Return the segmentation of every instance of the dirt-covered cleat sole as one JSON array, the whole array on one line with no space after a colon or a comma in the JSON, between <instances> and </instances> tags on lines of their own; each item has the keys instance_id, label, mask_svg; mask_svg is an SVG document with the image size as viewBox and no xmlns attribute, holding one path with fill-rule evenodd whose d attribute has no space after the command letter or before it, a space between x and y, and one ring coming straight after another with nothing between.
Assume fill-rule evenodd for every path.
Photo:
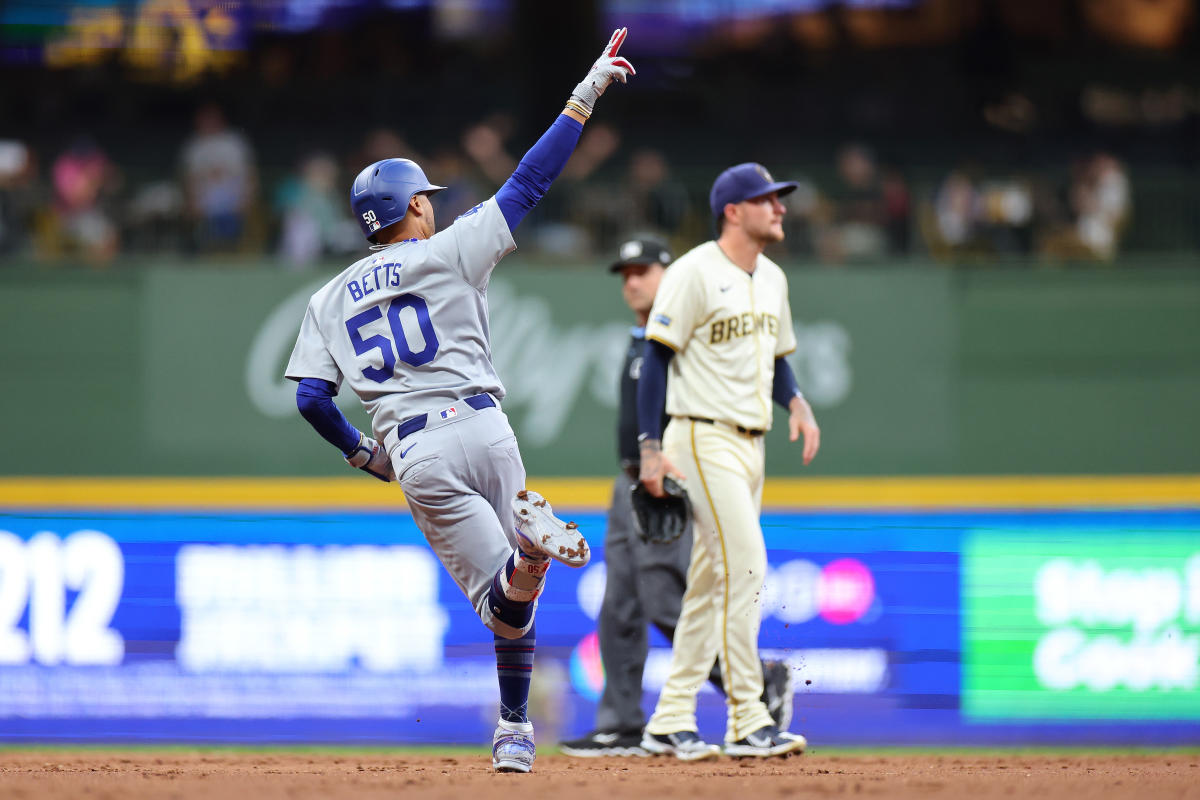
<instances>
[{"instance_id":1,"label":"dirt-covered cleat sole","mask_svg":"<svg viewBox=\"0 0 1200 800\"><path fill-rule=\"evenodd\" d=\"M533 555L546 556L572 567L583 567L590 559L590 549L575 522L564 522L556 517L550 504L539 494L530 490L520 490L513 502L516 534L522 550Z\"/></svg>"}]
</instances>

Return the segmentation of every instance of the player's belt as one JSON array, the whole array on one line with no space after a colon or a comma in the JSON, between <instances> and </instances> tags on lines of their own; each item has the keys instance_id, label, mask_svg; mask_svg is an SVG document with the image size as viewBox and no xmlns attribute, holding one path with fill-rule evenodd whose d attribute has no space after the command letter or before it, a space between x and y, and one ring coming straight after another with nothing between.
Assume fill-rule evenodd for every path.
<instances>
[{"instance_id":1,"label":"player's belt","mask_svg":"<svg viewBox=\"0 0 1200 800\"><path fill-rule=\"evenodd\" d=\"M409 435L426 428L428 414L422 414L410 418L400 423L396 429L397 441ZM465 398L461 401L477 411L496 406L495 400L487 392Z\"/></svg>"},{"instance_id":2,"label":"player's belt","mask_svg":"<svg viewBox=\"0 0 1200 800\"><path fill-rule=\"evenodd\" d=\"M688 419L694 421L716 426L731 428L742 434L754 437L765 435L765 430L747 428L743 426L726 423L707 418L702 418L688 415Z\"/></svg>"}]
</instances>

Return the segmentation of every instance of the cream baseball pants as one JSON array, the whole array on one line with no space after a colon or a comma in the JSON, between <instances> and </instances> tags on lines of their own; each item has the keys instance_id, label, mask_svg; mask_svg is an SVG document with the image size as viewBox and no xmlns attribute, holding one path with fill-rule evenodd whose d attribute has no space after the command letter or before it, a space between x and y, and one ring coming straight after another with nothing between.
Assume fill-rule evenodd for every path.
<instances>
[{"instance_id":1,"label":"cream baseball pants","mask_svg":"<svg viewBox=\"0 0 1200 800\"><path fill-rule=\"evenodd\" d=\"M729 427L676 417L669 422L662 441L665 455L685 477L694 513L694 539L683 605L673 645L670 674L646 729L652 735L696 730L696 694L707 680L715 655L726 678L727 725L724 739L731 743L773 722L760 698L763 688L757 642L760 625L760 596L767 569L766 551L760 524L765 452L763 437L744 435Z\"/></svg>"}]
</instances>

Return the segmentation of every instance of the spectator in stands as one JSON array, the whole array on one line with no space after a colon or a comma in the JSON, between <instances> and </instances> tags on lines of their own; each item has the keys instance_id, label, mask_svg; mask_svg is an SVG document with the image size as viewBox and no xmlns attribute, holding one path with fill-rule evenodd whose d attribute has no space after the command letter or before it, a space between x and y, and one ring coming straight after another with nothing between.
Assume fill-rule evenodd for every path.
<instances>
[{"instance_id":1,"label":"spectator in stands","mask_svg":"<svg viewBox=\"0 0 1200 800\"><path fill-rule=\"evenodd\" d=\"M931 217L924 224L926 242L934 258L954 258L976 250L978 232L977 227L979 198L975 183L968 171L960 168L949 173L937 190L932 204Z\"/></svg>"},{"instance_id":2,"label":"spectator in stands","mask_svg":"<svg viewBox=\"0 0 1200 800\"><path fill-rule=\"evenodd\" d=\"M1120 239L1131 215L1131 204L1129 180L1124 167L1112 154L1098 151L1076 164L1068 194L1073 220L1069 225L1053 231L1043 239L1041 250L1043 255L1052 259L1109 261L1115 257Z\"/></svg>"},{"instance_id":3,"label":"spectator in stands","mask_svg":"<svg viewBox=\"0 0 1200 800\"><path fill-rule=\"evenodd\" d=\"M98 144L89 135L76 138L52 165L54 225L49 246L49 252L80 256L91 265L108 265L117 255L119 244L118 229L107 206L116 190L120 179L116 168Z\"/></svg>"},{"instance_id":4,"label":"spectator in stands","mask_svg":"<svg viewBox=\"0 0 1200 800\"><path fill-rule=\"evenodd\" d=\"M627 210L629 217L625 227L629 229L647 229L676 232L680 229L689 210L689 197L686 187L672 176L666 157L660 150L644 148L636 151L631 157L625 182L629 202Z\"/></svg>"},{"instance_id":5,"label":"spectator in stands","mask_svg":"<svg viewBox=\"0 0 1200 800\"><path fill-rule=\"evenodd\" d=\"M181 155L186 213L193 227L194 245L200 252L232 252L245 244L249 219L257 192L257 175L252 151L246 136L229 128L223 110L215 104L209 103L200 107L195 118L195 134L186 142Z\"/></svg>"},{"instance_id":6,"label":"spectator in stands","mask_svg":"<svg viewBox=\"0 0 1200 800\"><path fill-rule=\"evenodd\" d=\"M1006 255L1027 254L1031 251L1033 225L1034 197L1030 182L1013 176L986 180L980 186L976 205L977 231L987 253Z\"/></svg>"},{"instance_id":7,"label":"spectator in stands","mask_svg":"<svg viewBox=\"0 0 1200 800\"><path fill-rule=\"evenodd\" d=\"M444 185L445 189L434 194L430 199L433 205L436 219L453 220L487 198L485 191L473 178L471 165L462 152L451 146L443 146L437 150L426 168L429 174L438 176L438 185Z\"/></svg>"},{"instance_id":8,"label":"spectator in stands","mask_svg":"<svg viewBox=\"0 0 1200 800\"><path fill-rule=\"evenodd\" d=\"M880 190L883 202L884 218L884 231L889 255L903 256L908 254L910 247L910 231L912 223L912 203L909 187L901 170L892 164L882 170L880 181Z\"/></svg>"},{"instance_id":9,"label":"spectator in stands","mask_svg":"<svg viewBox=\"0 0 1200 800\"><path fill-rule=\"evenodd\" d=\"M616 184L593 178L577 186L576 221L591 234L591 248L616 249L623 232L630 230L657 230L667 232L674 238L689 232L681 230L690 213L688 189L673 176L665 156L661 151L650 148L641 148L633 153L625 171ZM619 139L605 135L592 144L593 164L581 163L579 174L587 176L614 151ZM697 236L709 233L701 222L692 233Z\"/></svg>"},{"instance_id":10,"label":"spectator in stands","mask_svg":"<svg viewBox=\"0 0 1200 800\"><path fill-rule=\"evenodd\" d=\"M40 201L38 187L36 158L31 148L23 141L11 140L0 140L0 256L22 252L28 247Z\"/></svg>"},{"instance_id":11,"label":"spectator in stands","mask_svg":"<svg viewBox=\"0 0 1200 800\"><path fill-rule=\"evenodd\" d=\"M349 207L339 175L337 163L331 155L317 151L303 160L298 171L281 185L278 199L282 217L279 248L284 259L292 268L306 268L326 255L356 252L360 249L361 235L358 225L350 216Z\"/></svg>"},{"instance_id":12,"label":"spectator in stands","mask_svg":"<svg viewBox=\"0 0 1200 800\"><path fill-rule=\"evenodd\" d=\"M460 137L462 149L490 183L503 183L516 167L518 161L505 149L505 143L513 127L511 119L504 115L495 115L467 128Z\"/></svg>"},{"instance_id":13,"label":"spectator in stands","mask_svg":"<svg viewBox=\"0 0 1200 800\"><path fill-rule=\"evenodd\" d=\"M559 257L578 257L591 251L596 247L592 237L598 191L602 193L607 207L614 206L612 187L600 187L591 181L594 174L618 149L621 135L610 125L600 122L589 124L555 184L555 191L547 195L528 219L534 229L534 248ZM504 146L513 129L512 119L506 115L493 115L466 129L461 138L462 149L490 183L503 182L516 166L516 160Z\"/></svg>"},{"instance_id":14,"label":"spectator in stands","mask_svg":"<svg viewBox=\"0 0 1200 800\"><path fill-rule=\"evenodd\" d=\"M375 162L389 158L399 157L411 159L420 164L426 164L425 156L420 153L397 131L391 128L381 127L368 131L358 152L350 155L344 165L346 173L357 174L362 164Z\"/></svg>"},{"instance_id":15,"label":"spectator in stands","mask_svg":"<svg viewBox=\"0 0 1200 800\"><path fill-rule=\"evenodd\" d=\"M771 245L776 254L799 258L812 259L817 255L817 241L818 231L828 222L831 208L812 181L805 176L787 175L786 178L797 182L798 186L787 198L785 205L786 210L783 222L785 237L783 242Z\"/></svg>"},{"instance_id":16,"label":"spectator in stands","mask_svg":"<svg viewBox=\"0 0 1200 800\"><path fill-rule=\"evenodd\" d=\"M175 180L159 179L142 184L137 187L126 208L123 242L126 249L141 252L178 252L184 249L187 234L184 224L184 201L182 189Z\"/></svg>"},{"instance_id":17,"label":"spectator in stands","mask_svg":"<svg viewBox=\"0 0 1200 800\"><path fill-rule=\"evenodd\" d=\"M880 259L888 250L886 227L888 222L886 203L873 154L864 145L852 143L844 146L839 152L837 162L839 183L829 194L830 218L818 241L819 252L823 260L834 263Z\"/></svg>"}]
</instances>

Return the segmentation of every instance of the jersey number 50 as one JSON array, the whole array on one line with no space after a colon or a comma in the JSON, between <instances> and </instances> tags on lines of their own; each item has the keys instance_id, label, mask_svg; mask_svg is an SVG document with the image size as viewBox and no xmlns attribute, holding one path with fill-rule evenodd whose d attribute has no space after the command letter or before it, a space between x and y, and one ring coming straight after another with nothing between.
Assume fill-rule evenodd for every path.
<instances>
[{"instance_id":1,"label":"jersey number 50","mask_svg":"<svg viewBox=\"0 0 1200 800\"><path fill-rule=\"evenodd\" d=\"M388 306L387 317L394 340L376 333L363 339L359 332L363 326L380 319L383 315L380 306L374 306L348 319L345 323L351 343L356 353L363 356L378 348L383 360L383 369L372 366L362 369L363 376L377 383L383 383L393 376L397 358L413 367L424 365L433 359L439 347L439 342L431 322L426 301L419 296L407 293L395 297ZM401 320L401 312L406 308L411 308L415 315L424 343L423 349L415 352L410 345Z\"/></svg>"}]
</instances>

